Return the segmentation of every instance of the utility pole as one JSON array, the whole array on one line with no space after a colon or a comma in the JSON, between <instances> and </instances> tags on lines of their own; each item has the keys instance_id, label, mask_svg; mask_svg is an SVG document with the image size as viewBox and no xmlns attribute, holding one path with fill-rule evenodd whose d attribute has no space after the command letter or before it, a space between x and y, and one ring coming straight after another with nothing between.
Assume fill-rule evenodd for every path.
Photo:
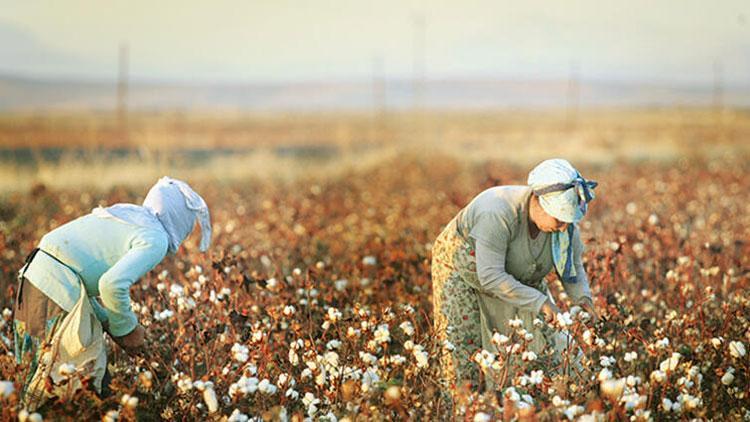
<instances>
[{"instance_id":1,"label":"utility pole","mask_svg":"<svg viewBox=\"0 0 750 422\"><path fill-rule=\"evenodd\" d=\"M715 60L713 64L713 105L714 111L717 116L722 113L723 107L723 93L724 89L722 64L719 60Z\"/></svg>"},{"instance_id":2,"label":"utility pole","mask_svg":"<svg viewBox=\"0 0 750 422\"><path fill-rule=\"evenodd\" d=\"M424 114L425 86L425 48L426 42L425 23L425 19L423 15L419 13L415 13L412 20L413 26L413 73L412 77L413 91L413 108L417 125L415 133L415 138L421 142L425 141L425 118Z\"/></svg>"},{"instance_id":3,"label":"utility pole","mask_svg":"<svg viewBox=\"0 0 750 422\"><path fill-rule=\"evenodd\" d=\"M383 58L379 56L374 56L372 66L372 85L373 129L373 142L382 144L384 142L385 134L386 96L386 84Z\"/></svg>"},{"instance_id":4,"label":"utility pole","mask_svg":"<svg viewBox=\"0 0 750 422\"><path fill-rule=\"evenodd\" d=\"M121 43L119 47L117 97L117 124L121 139L124 145L129 146L128 108L129 72L129 48L127 43Z\"/></svg>"},{"instance_id":5,"label":"utility pole","mask_svg":"<svg viewBox=\"0 0 750 422\"><path fill-rule=\"evenodd\" d=\"M721 61L717 59L713 64L713 78L714 82L713 87L713 114L717 140L720 140L724 138L723 127L724 95L724 89L723 70Z\"/></svg>"},{"instance_id":6,"label":"utility pole","mask_svg":"<svg viewBox=\"0 0 750 422\"><path fill-rule=\"evenodd\" d=\"M575 61L571 61L569 71L569 75L567 89L566 117L568 129L575 129L577 122L578 111L580 103L580 81L578 65Z\"/></svg>"}]
</instances>

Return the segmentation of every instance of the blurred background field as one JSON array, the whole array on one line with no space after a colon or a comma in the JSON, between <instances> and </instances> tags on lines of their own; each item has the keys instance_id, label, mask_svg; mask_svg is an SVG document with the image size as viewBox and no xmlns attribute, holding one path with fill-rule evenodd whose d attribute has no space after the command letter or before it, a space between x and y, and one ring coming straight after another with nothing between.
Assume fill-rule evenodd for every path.
<instances>
[{"instance_id":1,"label":"blurred background field","mask_svg":"<svg viewBox=\"0 0 750 422\"><path fill-rule=\"evenodd\" d=\"M670 108L636 109L536 110L459 111L325 112L255 113L229 112L136 112L129 114L126 126L112 113L53 112L49 113L7 113L0 116L0 191L24 191L38 183L53 187L110 187L114 185L144 185L161 175L225 182L247 179L284 180L311 177L335 177L348 170L376 165L404 152L428 159L435 154L446 154L468 162L499 161L529 166L545 157L562 156L580 164L589 163L607 165L619 162L674 161L681 159L742 159L750 150L750 111L742 109Z\"/></svg>"}]
</instances>

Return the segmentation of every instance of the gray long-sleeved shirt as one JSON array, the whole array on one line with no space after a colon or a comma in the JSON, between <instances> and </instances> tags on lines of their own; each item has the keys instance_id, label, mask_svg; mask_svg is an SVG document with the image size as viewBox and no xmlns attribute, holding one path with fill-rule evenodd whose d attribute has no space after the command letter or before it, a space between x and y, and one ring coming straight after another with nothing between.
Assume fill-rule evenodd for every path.
<instances>
[{"instance_id":1,"label":"gray long-sleeved shirt","mask_svg":"<svg viewBox=\"0 0 750 422\"><path fill-rule=\"evenodd\" d=\"M551 234L539 232L538 236L544 236L545 244L538 257L532 250L528 224L528 207L531 191L528 186L501 186L488 189L476 196L459 214L458 227L460 233L474 243L478 279L481 292L510 304L517 308L537 313L547 298L546 294L529 285L537 285L554 267L551 251ZM563 283L566 292L575 303L586 297L591 297L588 280L581 259L583 247L578 230L575 229L573 258L577 274L577 283Z\"/></svg>"}]
</instances>

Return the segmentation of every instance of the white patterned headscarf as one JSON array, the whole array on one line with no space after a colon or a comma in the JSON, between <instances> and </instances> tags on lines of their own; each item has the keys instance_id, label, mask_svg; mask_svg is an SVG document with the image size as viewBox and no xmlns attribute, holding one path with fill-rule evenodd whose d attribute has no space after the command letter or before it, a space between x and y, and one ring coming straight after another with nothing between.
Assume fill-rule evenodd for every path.
<instances>
[{"instance_id":1,"label":"white patterned headscarf","mask_svg":"<svg viewBox=\"0 0 750 422\"><path fill-rule=\"evenodd\" d=\"M169 239L168 252L174 255L184 240L192 231L197 220L201 228L200 250L205 252L210 245L212 231L209 210L203 198L199 195L185 182L167 177L163 177L150 189L144 201L142 206L131 204L118 204L105 208L100 207L93 210L93 214L103 218L113 218L131 224L165 230Z\"/></svg>"},{"instance_id":2,"label":"white patterned headscarf","mask_svg":"<svg viewBox=\"0 0 750 422\"><path fill-rule=\"evenodd\" d=\"M197 219L201 229L200 251L206 251L210 244L212 231L208 207L203 198L199 195L185 182L167 177L163 177L151 188L143 202L143 207L151 211L160 221L169 235L169 249L172 253L176 252L180 245L191 232Z\"/></svg>"},{"instance_id":3,"label":"white patterned headscarf","mask_svg":"<svg viewBox=\"0 0 750 422\"><path fill-rule=\"evenodd\" d=\"M573 282L577 280L575 267L572 263L572 239L576 225L586 214L589 202L594 199L593 189L597 186L597 182L585 180L576 169L567 161L563 159L549 159L537 165L529 174L527 183L538 198L541 206L546 213L563 222L570 223L566 231L553 233L552 242L552 252L557 272L565 282Z\"/></svg>"}]
</instances>

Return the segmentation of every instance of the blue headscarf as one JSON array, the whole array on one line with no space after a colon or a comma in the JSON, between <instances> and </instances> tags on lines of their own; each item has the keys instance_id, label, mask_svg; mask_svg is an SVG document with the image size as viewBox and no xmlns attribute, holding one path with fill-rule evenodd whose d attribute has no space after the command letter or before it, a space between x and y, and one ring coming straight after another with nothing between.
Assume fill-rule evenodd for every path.
<instances>
[{"instance_id":1,"label":"blue headscarf","mask_svg":"<svg viewBox=\"0 0 750 422\"><path fill-rule=\"evenodd\" d=\"M572 263L573 236L578 222L583 218L587 211L589 202L595 198L593 189L597 186L597 182L585 180L578 171L567 161L563 159L549 159L536 166L529 174L527 183L538 198L541 206L546 213L563 222L569 223L567 230L563 232L553 232L552 237L552 254L556 269L563 281L573 283L577 281L575 267Z\"/></svg>"}]
</instances>

